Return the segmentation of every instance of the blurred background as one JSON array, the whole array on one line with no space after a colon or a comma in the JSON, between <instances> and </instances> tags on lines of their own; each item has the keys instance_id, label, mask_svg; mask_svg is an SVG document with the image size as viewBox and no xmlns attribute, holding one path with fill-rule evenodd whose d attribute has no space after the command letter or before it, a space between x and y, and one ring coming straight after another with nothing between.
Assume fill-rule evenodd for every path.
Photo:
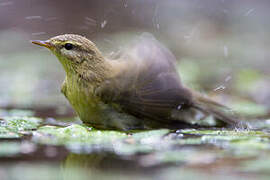
<instances>
[{"instance_id":1,"label":"blurred background","mask_svg":"<svg viewBox=\"0 0 270 180\"><path fill-rule=\"evenodd\" d=\"M60 92L60 86L65 74L57 59L47 49L34 46L29 41L36 39L44 40L57 35L67 33L73 33L83 35L95 42L102 52L108 54L122 47L143 32L150 32L162 43L172 51L179 63L179 70L182 79L187 86L207 94L238 111L251 116L264 116L269 113L270 105L270 60L270 37L270 10L269 12L270 2L266 0L257 1L251 0L242 1L226 0L180 0L112 0L108 1L102 0L61 0L57 1L31 0L0 0L0 108L21 108L40 109L45 116L53 115L51 109L60 114L70 114L70 107L64 97Z\"/></svg>"}]
</instances>

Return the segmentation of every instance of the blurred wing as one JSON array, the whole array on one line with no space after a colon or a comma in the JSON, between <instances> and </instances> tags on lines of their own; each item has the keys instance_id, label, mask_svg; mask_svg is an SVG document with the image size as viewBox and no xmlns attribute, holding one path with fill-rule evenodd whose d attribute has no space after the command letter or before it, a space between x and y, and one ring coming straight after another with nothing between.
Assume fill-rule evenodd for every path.
<instances>
[{"instance_id":1,"label":"blurred wing","mask_svg":"<svg viewBox=\"0 0 270 180\"><path fill-rule=\"evenodd\" d=\"M120 104L123 110L138 117L154 119L158 121L168 122L171 118L171 110L179 108L184 108L190 103L191 95L188 90L184 88L181 84L180 78L175 68L175 58L171 52L163 46L151 35L145 33L140 37L138 41L131 46L126 51L121 53L120 61L128 61L127 64L128 64L119 76L110 81L114 85L110 85L103 89L103 97L109 99L110 102Z\"/></svg>"}]
</instances>

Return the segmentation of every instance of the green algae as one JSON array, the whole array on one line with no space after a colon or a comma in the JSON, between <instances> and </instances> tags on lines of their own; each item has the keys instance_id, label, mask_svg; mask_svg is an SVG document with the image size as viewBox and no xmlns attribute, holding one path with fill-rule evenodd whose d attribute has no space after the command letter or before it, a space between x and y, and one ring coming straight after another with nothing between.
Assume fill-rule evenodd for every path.
<instances>
[{"instance_id":1,"label":"green algae","mask_svg":"<svg viewBox=\"0 0 270 180\"><path fill-rule=\"evenodd\" d=\"M190 134L200 135L201 137L196 139L199 140L201 144L212 144L216 146L223 147L227 147L225 148L229 150L242 149L248 149L246 150L255 149L266 149L270 150L270 135L267 133L262 131L242 130L198 130L191 129L187 130L182 130L181 133Z\"/></svg>"},{"instance_id":2,"label":"green algae","mask_svg":"<svg viewBox=\"0 0 270 180\"><path fill-rule=\"evenodd\" d=\"M5 117L2 122L1 126L4 127L9 130L16 133L21 133L25 131L31 131L35 129L41 124L42 120L40 118L32 117L19 117L13 116L15 117Z\"/></svg>"},{"instance_id":3,"label":"green algae","mask_svg":"<svg viewBox=\"0 0 270 180\"><path fill-rule=\"evenodd\" d=\"M20 139L26 134L32 136L26 142L25 148L22 142L0 141L0 158L16 157L23 156L26 146L30 153L36 149L31 146L60 147L65 147L69 153L63 162L64 176L71 177L70 173L80 174L86 172L78 167L92 170L107 167L120 168L128 166L133 166L145 168L162 167L180 167L189 171L195 171L195 167L205 172L205 166L210 168L217 163L221 163L221 167L227 163L237 172L249 172L256 173L261 172L266 173L269 169L266 161L262 166L263 159L270 159L270 135L267 129L262 130L203 128L205 129L184 129L175 131L166 129L137 131L123 132L111 130L98 130L82 124L67 124L67 126L43 125L41 119L33 117L5 117L1 120L0 135L0 140L10 138ZM118 167L118 163L125 163ZM26 144L30 144L29 148Z\"/></svg>"},{"instance_id":4,"label":"green algae","mask_svg":"<svg viewBox=\"0 0 270 180\"><path fill-rule=\"evenodd\" d=\"M113 152L120 155L129 155L139 153L145 153L154 151L155 146L160 146L160 141L164 135L166 135L170 130L161 130L143 131L131 133L121 132L109 130L98 130L81 125L74 124L66 127L45 126L41 127L34 133L33 140L38 143L45 144L60 145L64 145L72 151L96 151L97 146L100 151L104 150Z\"/></svg>"},{"instance_id":5,"label":"green algae","mask_svg":"<svg viewBox=\"0 0 270 180\"><path fill-rule=\"evenodd\" d=\"M32 117L18 117L15 116L11 117L5 117L2 119L1 120L0 135L0 139L3 138L18 138L22 136L22 135L31 134L33 129L34 130L37 129L39 125L40 125L42 121L40 118Z\"/></svg>"},{"instance_id":6,"label":"green algae","mask_svg":"<svg viewBox=\"0 0 270 180\"><path fill-rule=\"evenodd\" d=\"M51 144L49 143L55 144L64 145L62 144L77 143L87 143L92 144L105 143L119 139L120 139L127 136L127 134L125 133L114 131L105 131L97 130L81 125L74 124L66 127L44 126L38 129L39 130L35 133L39 133L46 136L40 136L43 138L39 139L44 143ZM53 140L52 142L50 137L54 137L54 142Z\"/></svg>"},{"instance_id":7,"label":"green algae","mask_svg":"<svg viewBox=\"0 0 270 180\"><path fill-rule=\"evenodd\" d=\"M1 125L0 130L0 139L6 138L4 139L9 138L18 138L21 136L17 133L13 132L7 128L6 127L2 127Z\"/></svg>"}]
</instances>

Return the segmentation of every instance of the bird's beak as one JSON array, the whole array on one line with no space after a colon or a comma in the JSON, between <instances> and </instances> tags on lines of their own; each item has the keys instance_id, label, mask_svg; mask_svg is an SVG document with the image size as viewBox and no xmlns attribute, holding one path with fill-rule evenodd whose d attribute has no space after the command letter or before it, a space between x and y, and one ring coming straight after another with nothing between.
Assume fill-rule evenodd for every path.
<instances>
[{"instance_id":1,"label":"bird's beak","mask_svg":"<svg viewBox=\"0 0 270 180\"><path fill-rule=\"evenodd\" d=\"M41 46L43 46L49 49L51 49L53 46L47 41L35 40L30 41L34 44Z\"/></svg>"}]
</instances>

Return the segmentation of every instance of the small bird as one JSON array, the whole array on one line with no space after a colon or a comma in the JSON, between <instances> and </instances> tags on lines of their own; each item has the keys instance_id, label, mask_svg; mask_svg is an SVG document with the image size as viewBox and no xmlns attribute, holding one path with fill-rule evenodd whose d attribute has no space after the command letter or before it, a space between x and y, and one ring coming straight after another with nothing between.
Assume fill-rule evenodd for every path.
<instances>
[{"instance_id":1,"label":"small bird","mask_svg":"<svg viewBox=\"0 0 270 180\"><path fill-rule=\"evenodd\" d=\"M228 125L235 126L239 121L233 116L228 108L183 86L176 68L176 60L173 54L149 33L143 33L130 45L126 49L119 52L112 56L108 57L103 56L95 44L83 36L72 34L66 34L57 36L45 41L35 40L32 43L48 48L52 53L56 55L63 67L66 73L66 77L61 87L61 91L66 97L82 121L87 124L99 129L115 129L122 130L145 129L168 128L179 128L184 127L194 121L197 116L203 117L210 115L223 122Z\"/></svg>"}]
</instances>

